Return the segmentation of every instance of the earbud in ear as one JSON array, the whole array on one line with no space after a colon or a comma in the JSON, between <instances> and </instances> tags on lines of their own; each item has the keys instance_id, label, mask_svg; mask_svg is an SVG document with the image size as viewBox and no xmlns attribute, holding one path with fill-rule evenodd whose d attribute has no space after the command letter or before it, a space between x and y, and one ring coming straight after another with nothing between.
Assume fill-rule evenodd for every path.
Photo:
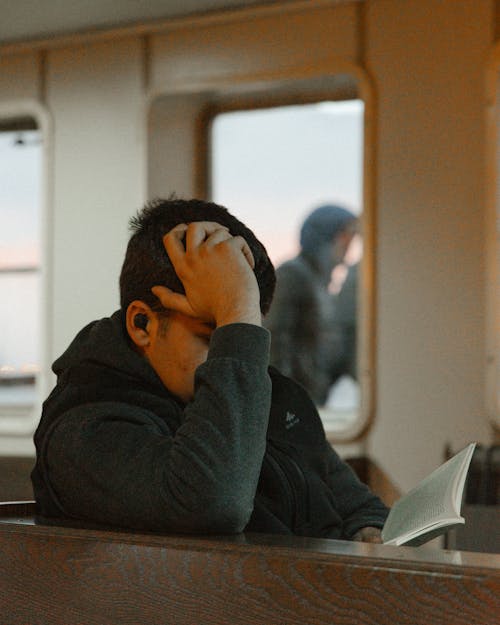
<instances>
[{"instance_id":1,"label":"earbud in ear","mask_svg":"<svg viewBox=\"0 0 500 625\"><path fill-rule=\"evenodd\" d=\"M139 313L134 316L134 326L145 331L147 329L148 319L147 315L142 313Z\"/></svg>"}]
</instances>

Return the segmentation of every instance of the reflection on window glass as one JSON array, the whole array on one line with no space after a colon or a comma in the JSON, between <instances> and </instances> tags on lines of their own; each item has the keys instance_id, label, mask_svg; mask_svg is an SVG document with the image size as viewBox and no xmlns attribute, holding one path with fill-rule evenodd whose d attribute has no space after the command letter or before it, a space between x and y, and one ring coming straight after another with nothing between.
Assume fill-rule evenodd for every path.
<instances>
[{"instance_id":1,"label":"reflection on window glass","mask_svg":"<svg viewBox=\"0 0 500 625\"><path fill-rule=\"evenodd\" d=\"M278 283L274 303L265 321L272 333L272 364L306 386L318 405L333 408L338 423L357 418L359 404L359 391L356 380L357 266L362 256L362 243L358 220L362 207L363 101L355 100L222 113L212 123L211 180L212 199L226 206L252 228L266 247L277 269Z\"/></svg>"},{"instance_id":2,"label":"reflection on window glass","mask_svg":"<svg viewBox=\"0 0 500 625\"><path fill-rule=\"evenodd\" d=\"M40 194L41 172L41 140L39 131L0 132L0 214L2 226L0 230L0 299L7 304L0 308L0 322L2 329L0 337L0 404L23 404L32 402L34 397L34 381L39 368L39 343L40 277L39 273L40 261Z\"/></svg>"}]
</instances>

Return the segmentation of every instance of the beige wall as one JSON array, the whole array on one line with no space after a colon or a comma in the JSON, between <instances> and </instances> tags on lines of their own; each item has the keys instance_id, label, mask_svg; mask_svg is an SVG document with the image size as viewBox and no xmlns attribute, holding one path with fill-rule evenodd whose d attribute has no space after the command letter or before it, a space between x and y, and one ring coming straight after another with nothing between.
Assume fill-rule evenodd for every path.
<instances>
[{"instance_id":1,"label":"beige wall","mask_svg":"<svg viewBox=\"0 0 500 625\"><path fill-rule=\"evenodd\" d=\"M484 407L485 240L484 205L485 94L484 75L492 40L492 7L489 2L440 2L415 0L404 3L404 19L394 20L394 2L385 1L370 3L367 57L371 73L376 77L379 115L378 172L378 365L379 385L378 420L370 443L374 453L402 486L407 488L440 460L445 440L458 448L469 440L488 438Z\"/></svg>"},{"instance_id":2,"label":"beige wall","mask_svg":"<svg viewBox=\"0 0 500 625\"><path fill-rule=\"evenodd\" d=\"M143 134L140 47L138 40L77 46L73 49L54 50L47 57L47 106L54 120L53 264L52 282L53 294L53 355L58 354L65 348L75 329L97 316L103 316L118 308L117 279L127 234L127 219L137 208L143 200Z\"/></svg>"},{"instance_id":3,"label":"beige wall","mask_svg":"<svg viewBox=\"0 0 500 625\"><path fill-rule=\"evenodd\" d=\"M164 97L153 98L148 109L148 181L147 194L149 198L168 197L173 193L181 197L194 197L196 193L195 177L193 167L197 157L196 152L197 144L196 121L200 112L206 104L209 96L204 93L196 94L176 94Z\"/></svg>"},{"instance_id":4,"label":"beige wall","mask_svg":"<svg viewBox=\"0 0 500 625\"><path fill-rule=\"evenodd\" d=\"M484 405L485 359L484 157L485 147L483 72L493 43L493 2L489 0L374 0L363 3L329 6L311 1L311 9L279 14L265 9L253 19L199 20L195 26L152 35L145 46L141 38L90 42L46 51L44 81L37 74L38 52L0 58L0 103L43 96L55 130L49 140L53 157L53 194L51 199L49 289L51 327L49 359L56 357L79 328L90 319L112 312L117 304L117 277L126 239L126 221L146 197L175 190L186 193L195 188L193 158L197 117L203 104L236 91L268 91L301 81L329 84L332 74L349 73L362 83L369 75L376 97L376 162L372 163L378 220L376 277L377 289L377 421L367 441L369 452L404 491L440 462L447 441L458 447L473 439L487 441L489 436ZM152 101L158 102L148 119L147 112ZM146 176L146 153L152 162ZM159 107L157 96L168 96Z\"/></svg>"}]
</instances>

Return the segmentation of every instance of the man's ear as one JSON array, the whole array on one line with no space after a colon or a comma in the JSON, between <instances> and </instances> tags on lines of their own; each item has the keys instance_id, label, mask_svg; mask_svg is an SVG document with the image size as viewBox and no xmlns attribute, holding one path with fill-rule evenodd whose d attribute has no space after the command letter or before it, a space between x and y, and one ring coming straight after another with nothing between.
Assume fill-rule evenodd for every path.
<instances>
[{"instance_id":1,"label":"man's ear","mask_svg":"<svg viewBox=\"0 0 500 625\"><path fill-rule=\"evenodd\" d=\"M128 335L136 346L140 349L146 349L150 343L150 336L151 322L153 315L151 308L146 304L139 300L135 300L127 306L126 317L126 327Z\"/></svg>"}]
</instances>

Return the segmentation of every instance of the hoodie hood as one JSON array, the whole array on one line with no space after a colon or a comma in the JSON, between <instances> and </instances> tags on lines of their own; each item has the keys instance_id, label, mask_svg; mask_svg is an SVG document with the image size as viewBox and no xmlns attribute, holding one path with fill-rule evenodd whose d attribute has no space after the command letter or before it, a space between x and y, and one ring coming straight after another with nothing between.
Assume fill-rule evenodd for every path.
<instances>
[{"instance_id":1,"label":"hoodie hood","mask_svg":"<svg viewBox=\"0 0 500 625\"><path fill-rule=\"evenodd\" d=\"M63 375L76 367L87 363L103 366L132 377L140 379L149 385L163 385L156 373L146 360L132 348L125 327L122 311L118 310L110 317L92 322L83 328L77 335L66 350L53 364L52 370L58 377L58 383Z\"/></svg>"},{"instance_id":2,"label":"hoodie hood","mask_svg":"<svg viewBox=\"0 0 500 625\"><path fill-rule=\"evenodd\" d=\"M333 239L337 236L353 222L357 219L353 213L343 207L335 205L324 205L312 211L305 220L301 228L300 235L300 242L301 250L307 254L313 256L317 253L318 249L326 245L330 245Z\"/></svg>"},{"instance_id":3,"label":"hoodie hood","mask_svg":"<svg viewBox=\"0 0 500 625\"><path fill-rule=\"evenodd\" d=\"M357 219L353 213L343 207L334 205L323 205L312 211L303 223L300 233L301 256L310 264L319 275L321 280L326 284L330 283L332 269L340 262L333 256L332 241Z\"/></svg>"}]
</instances>

